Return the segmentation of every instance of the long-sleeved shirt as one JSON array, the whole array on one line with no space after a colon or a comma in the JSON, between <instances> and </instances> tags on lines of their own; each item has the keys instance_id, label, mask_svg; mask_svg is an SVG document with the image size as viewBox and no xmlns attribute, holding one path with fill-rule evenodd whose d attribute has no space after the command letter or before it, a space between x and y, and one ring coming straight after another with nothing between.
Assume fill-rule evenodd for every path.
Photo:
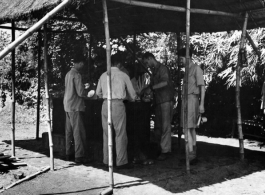
<instances>
[{"instance_id":1,"label":"long-sleeved shirt","mask_svg":"<svg viewBox=\"0 0 265 195\"><path fill-rule=\"evenodd\" d=\"M116 67L111 67L111 75L112 95L112 99L117 99L124 100L126 97L126 90L130 100L135 100L136 96L135 90L133 88L132 84L128 75L121 71ZM100 78L97 86L96 93L100 98L107 99L108 95L106 94L108 93L107 86L107 72L106 72L102 74Z\"/></svg>"},{"instance_id":2,"label":"long-sleeved shirt","mask_svg":"<svg viewBox=\"0 0 265 195\"><path fill-rule=\"evenodd\" d=\"M82 78L80 73L74 68L72 68L67 74L65 78L65 90L63 104L64 102L64 108L65 112L85 111L85 105L83 97L87 96L86 95L87 90L85 90L84 85L82 82Z\"/></svg>"}]
</instances>

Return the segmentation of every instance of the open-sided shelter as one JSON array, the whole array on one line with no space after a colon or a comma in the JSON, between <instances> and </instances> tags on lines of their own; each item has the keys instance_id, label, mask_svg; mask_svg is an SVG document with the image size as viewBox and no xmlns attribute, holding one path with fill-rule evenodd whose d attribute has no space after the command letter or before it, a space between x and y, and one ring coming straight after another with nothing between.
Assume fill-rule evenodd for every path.
<instances>
[{"instance_id":1,"label":"open-sided shelter","mask_svg":"<svg viewBox=\"0 0 265 195\"><path fill-rule=\"evenodd\" d=\"M1 0L0 5L0 24L13 22L32 19L39 20L34 26L29 29L20 37L4 50L0 52L0 60L10 52L20 43L34 32L41 28L48 20L66 20L79 22L85 25L87 28L86 32L91 34L96 37L102 38L106 37L108 66L110 63L108 43L109 38L116 38L125 35L129 35L147 32L186 32L187 36L187 48L188 44L189 32L212 32L236 30L242 30L261 27L265 27L265 15L264 0L202 0L198 1L192 0L109 0L103 0L103 5L101 0L11 0ZM241 43L241 49L244 45L244 35ZM10 29L16 30L15 24ZM46 88L48 85L48 80L46 77ZM241 118L237 123L241 126ZM1 26L0 28L10 28ZM15 79L13 74L13 84ZM13 63L13 72L15 67ZM48 99L48 90L46 89ZM238 112L240 118L240 109ZM15 129L13 124L12 130ZM249 41L252 38L248 37ZM239 94L239 87L237 91Z\"/></svg>"}]
</instances>

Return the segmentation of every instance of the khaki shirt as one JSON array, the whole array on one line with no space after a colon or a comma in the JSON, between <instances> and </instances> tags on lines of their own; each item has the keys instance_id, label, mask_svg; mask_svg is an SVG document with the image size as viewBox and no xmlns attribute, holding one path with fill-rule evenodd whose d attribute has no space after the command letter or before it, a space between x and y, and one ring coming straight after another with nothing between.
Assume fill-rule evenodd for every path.
<instances>
[{"instance_id":1,"label":"khaki shirt","mask_svg":"<svg viewBox=\"0 0 265 195\"><path fill-rule=\"evenodd\" d=\"M200 94L200 90L199 86L203 86L205 85L203 76L203 72L201 68L197 65L191 62L189 69L188 87L188 96L189 94L193 94L197 95Z\"/></svg>"},{"instance_id":2,"label":"khaki shirt","mask_svg":"<svg viewBox=\"0 0 265 195\"><path fill-rule=\"evenodd\" d=\"M129 99L131 100L135 100L136 96L135 90L134 90L131 82L129 76L125 73L121 71L116 67L111 67L111 77L112 95L112 99L118 99L122 100L126 99L126 91L127 91ZM102 74L100 78L97 86L96 93L100 98L107 99L108 95L107 84L107 72L106 72Z\"/></svg>"},{"instance_id":3,"label":"khaki shirt","mask_svg":"<svg viewBox=\"0 0 265 195\"><path fill-rule=\"evenodd\" d=\"M83 97L85 97L87 92L87 90L85 90L84 85L82 82L82 78L80 73L74 68L73 68L66 74L65 81L65 90L63 104L64 102L64 108L65 112L72 112L81 111L85 111L85 105Z\"/></svg>"}]
</instances>

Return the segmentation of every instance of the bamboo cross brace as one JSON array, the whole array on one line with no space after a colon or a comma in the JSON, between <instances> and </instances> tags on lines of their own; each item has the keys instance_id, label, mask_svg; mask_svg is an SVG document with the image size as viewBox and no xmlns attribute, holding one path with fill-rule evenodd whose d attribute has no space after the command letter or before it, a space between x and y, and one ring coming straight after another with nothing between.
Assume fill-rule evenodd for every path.
<instances>
[{"instance_id":1,"label":"bamboo cross brace","mask_svg":"<svg viewBox=\"0 0 265 195\"><path fill-rule=\"evenodd\" d=\"M151 3L147 2L143 2L131 0L111 0L113 1L122 3L132 5L145 7L158 9L165 10L182 12L186 12L186 8L174 6L159 4ZM241 14L237 14L225 12L212 10L198 9L193 9L195 8L191 9L190 8L190 13L205 14L213 15L217 15L233 17L237 17L242 18L242 16Z\"/></svg>"}]
</instances>

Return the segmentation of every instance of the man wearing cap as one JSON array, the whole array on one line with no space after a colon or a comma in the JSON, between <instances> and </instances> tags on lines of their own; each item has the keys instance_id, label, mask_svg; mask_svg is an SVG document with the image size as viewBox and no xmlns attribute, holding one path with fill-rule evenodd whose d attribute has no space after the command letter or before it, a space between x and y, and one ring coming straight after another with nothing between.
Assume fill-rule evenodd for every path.
<instances>
[{"instance_id":1,"label":"man wearing cap","mask_svg":"<svg viewBox=\"0 0 265 195\"><path fill-rule=\"evenodd\" d=\"M201 68L190 60L189 63L189 67L188 88L188 116L187 121L188 135L189 157L190 161L195 160L197 155L196 153L197 149L196 144L196 132L197 122L199 114L204 113L205 111L204 107L205 89L205 85L203 76L203 72ZM186 48L183 48L178 51L178 56L180 57L180 61L183 66L187 65L186 64ZM183 109L183 105L182 104L181 121L181 125L183 128L184 124ZM192 55L192 53L191 49L189 53L190 55L190 59ZM184 93L184 90L182 90L182 97Z\"/></svg>"},{"instance_id":2,"label":"man wearing cap","mask_svg":"<svg viewBox=\"0 0 265 195\"><path fill-rule=\"evenodd\" d=\"M134 101L136 97L136 95L129 77L126 73L122 72L119 68L121 62L118 55L113 55L111 58L111 76L110 81L111 79L112 93L112 122L115 130L116 138L115 137L116 145L116 153L117 155L116 160L116 164L118 169L128 168L132 168L131 164L128 163L127 146L128 142L126 128L126 113L125 106L123 101L126 97L126 92L127 92L129 100ZM103 163L108 166L108 119L108 106L107 108L108 103L107 99L108 95L107 84L107 71L101 75L97 86L96 93L98 97L104 99L102 106L102 116L103 138Z\"/></svg>"},{"instance_id":3,"label":"man wearing cap","mask_svg":"<svg viewBox=\"0 0 265 195\"><path fill-rule=\"evenodd\" d=\"M144 90L142 90L142 93L148 93L148 91L152 90L154 91L155 107L155 127L154 131L156 140L160 145L161 149L161 153L157 160L165 160L171 152L171 125L173 105L174 95L174 90L172 82L170 73L167 67L156 60L152 53L146 52L142 57L143 62L147 67L151 69L152 73L152 77L150 85Z\"/></svg>"}]
</instances>

